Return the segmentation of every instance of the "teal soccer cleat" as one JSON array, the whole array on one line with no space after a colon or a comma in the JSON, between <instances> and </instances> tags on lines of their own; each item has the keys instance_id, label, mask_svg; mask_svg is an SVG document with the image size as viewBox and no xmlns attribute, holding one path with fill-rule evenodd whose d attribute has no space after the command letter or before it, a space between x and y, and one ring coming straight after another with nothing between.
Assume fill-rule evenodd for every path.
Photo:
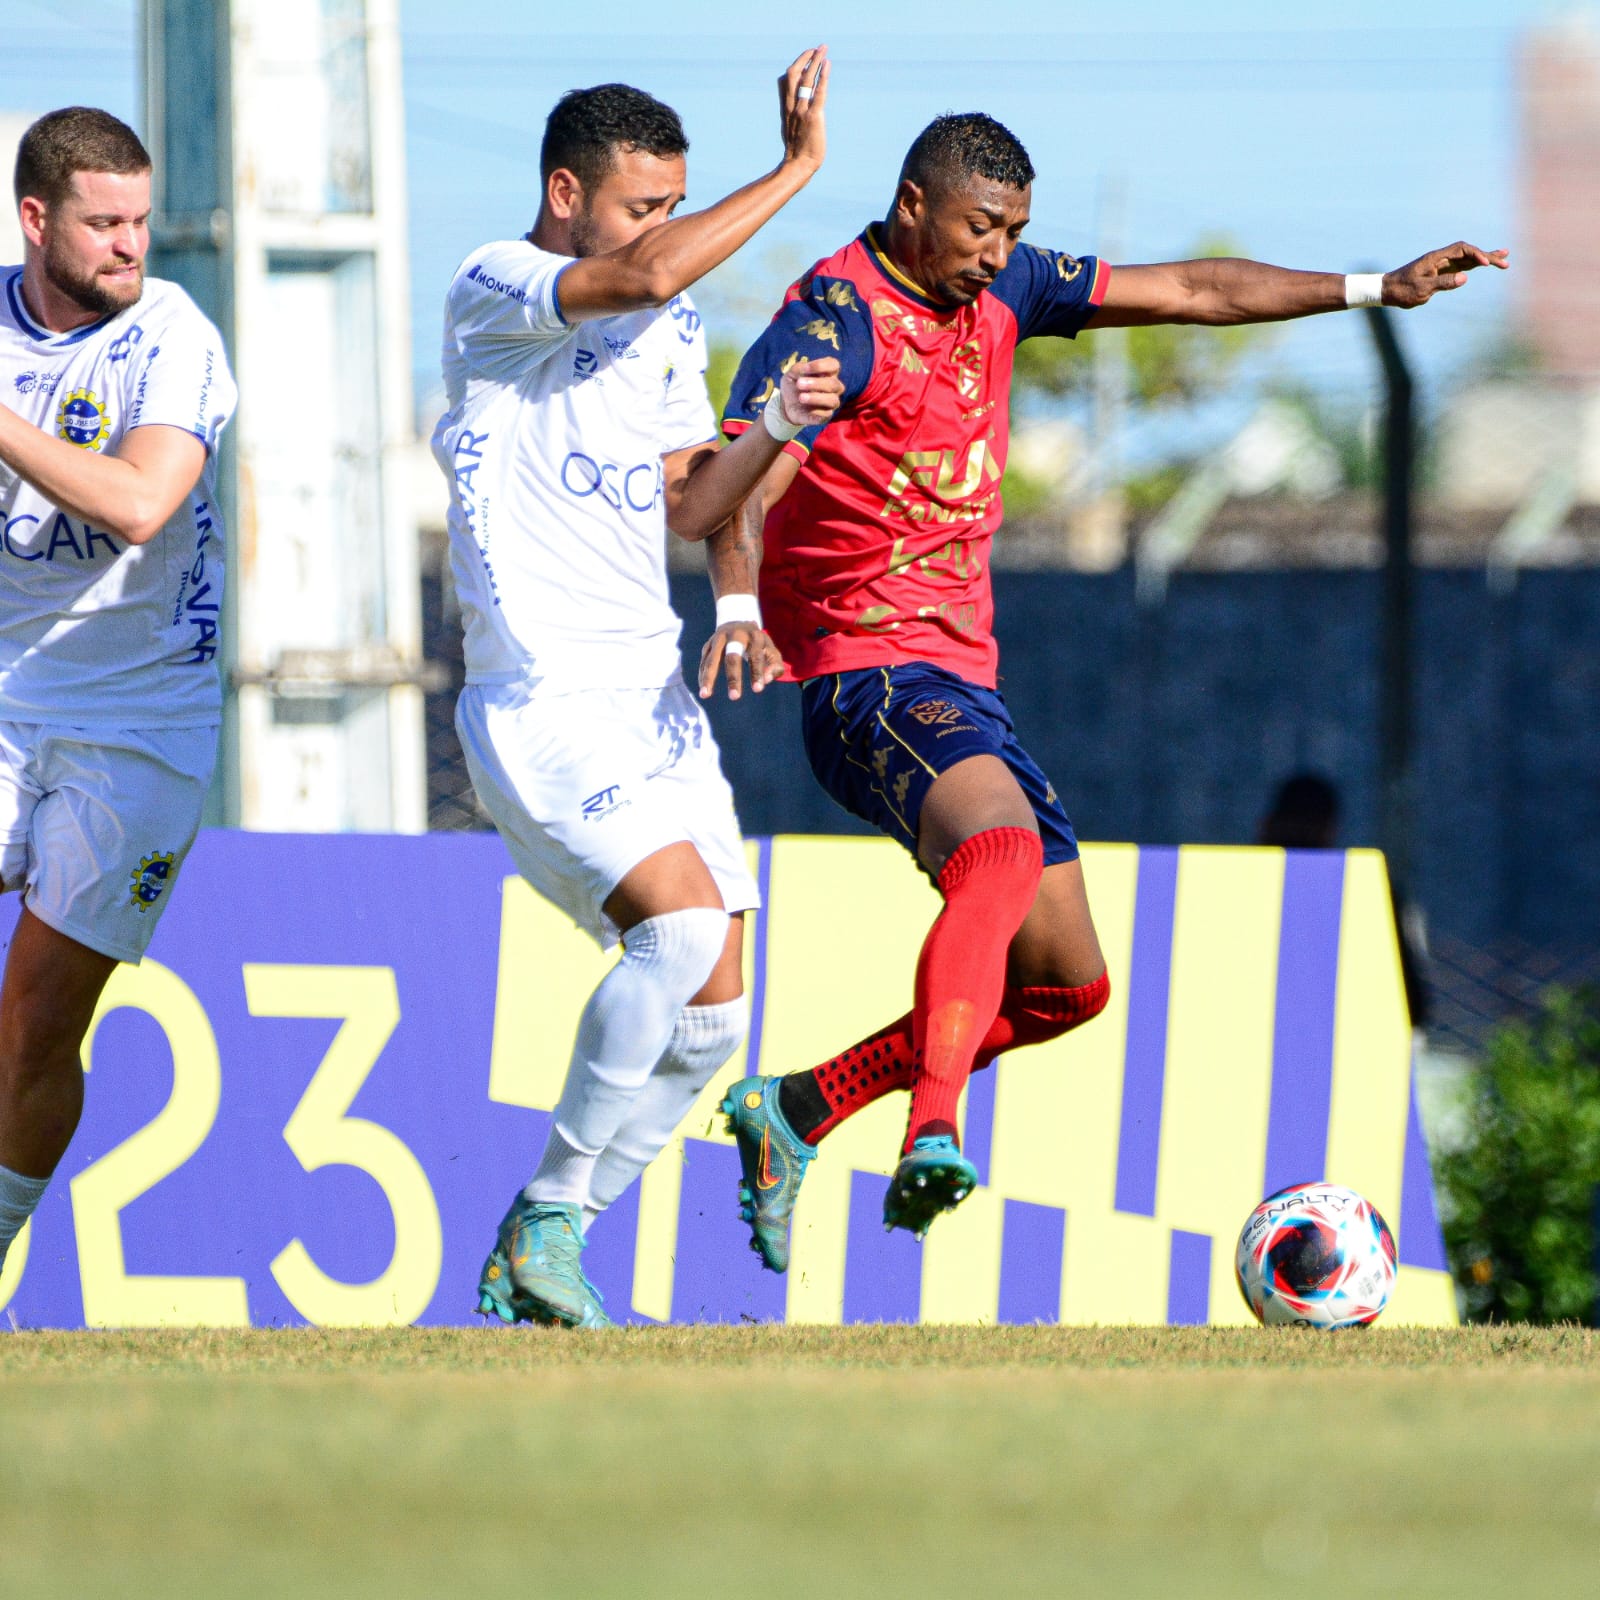
<instances>
[{"instance_id":1,"label":"teal soccer cleat","mask_svg":"<svg viewBox=\"0 0 1600 1600\"><path fill-rule=\"evenodd\" d=\"M916 1138L910 1151L902 1158L889 1182L884 1202L883 1215L886 1230L904 1228L923 1240L933 1219L942 1212L952 1210L978 1185L978 1170L963 1156L954 1139L945 1134Z\"/></svg>"},{"instance_id":2,"label":"teal soccer cleat","mask_svg":"<svg viewBox=\"0 0 1600 1600\"><path fill-rule=\"evenodd\" d=\"M778 1103L779 1077L750 1077L735 1085L721 1104L728 1132L735 1138L743 1174L740 1186L741 1215L752 1228L751 1248L760 1254L765 1267L776 1272L786 1271L790 1256L790 1226L795 1203L806 1169L818 1152L793 1133Z\"/></svg>"},{"instance_id":3,"label":"teal soccer cleat","mask_svg":"<svg viewBox=\"0 0 1600 1600\"><path fill-rule=\"evenodd\" d=\"M579 1205L530 1201L520 1193L501 1222L497 1241L486 1262L479 1282L479 1312L509 1323L528 1321L572 1327L611 1327L598 1292L582 1272L580 1256L584 1246Z\"/></svg>"}]
</instances>

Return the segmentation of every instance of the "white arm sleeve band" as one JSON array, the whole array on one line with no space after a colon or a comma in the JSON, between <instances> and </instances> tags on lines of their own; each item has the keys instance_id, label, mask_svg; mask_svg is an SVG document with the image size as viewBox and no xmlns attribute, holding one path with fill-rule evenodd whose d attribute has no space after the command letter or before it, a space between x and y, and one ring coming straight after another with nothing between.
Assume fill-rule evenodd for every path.
<instances>
[{"instance_id":1,"label":"white arm sleeve band","mask_svg":"<svg viewBox=\"0 0 1600 1600\"><path fill-rule=\"evenodd\" d=\"M1344 277L1347 308L1360 308L1383 305L1383 273L1371 273L1367 274L1351 274Z\"/></svg>"}]
</instances>

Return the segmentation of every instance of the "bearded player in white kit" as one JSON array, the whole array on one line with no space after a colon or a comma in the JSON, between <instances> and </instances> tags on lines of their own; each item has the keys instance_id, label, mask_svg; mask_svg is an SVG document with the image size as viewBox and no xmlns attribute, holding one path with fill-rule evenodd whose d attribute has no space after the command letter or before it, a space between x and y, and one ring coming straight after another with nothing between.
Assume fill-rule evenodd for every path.
<instances>
[{"instance_id":1,"label":"bearded player in white kit","mask_svg":"<svg viewBox=\"0 0 1600 1600\"><path fill-rule=\"evenodd\" d=\"M705 332L685 290L745 243L816 171L824 157L825 48L805 52L779 81L784 157L773 171L696 215L670 220L684 194L686 139L676 113L640 90L616 83L566 94L549 117L541 151L542 205L530 235L478 249L458 269L447 299L443 356L447 403L432 448L451 485L451 565L465 620L467 678L455 719L476 789L527 881L603 944L625 952L586 1003L545 1148L532 1179L507 1211L479 1282L479 1311L502 1319L603 1327L609 1319L580 1265L586 1227L664 1147L704 1086L742 1041L747 1021L740 969L743 913L760 903L710 730L679 669L679 622L667 598L664 533L706 541L719 623L701 661L705 693L725 660L730 696L738 693L746 660L758 691L782 668L754 600L757 555L728 522L791 437L832 414L841 389L833 359L793 364L757 426L722 450L705 385Z\"/></svg>"},{"instance_id":2,"label":"bearded player in white kit","mask_svg":"<svg viewBox=\"0 0 1600 1600\"><path fill-rule=\"evenodd\" d=\"M217 441L237 399L219 333L177 285L146 278L151 160L133 131L104 111L74 106L42 116L22 136L14 175L25 261L0 270L0 888L24 894L0 989L0 1261L37 1204L79 1121L84 1090L78 1049L115 964L142 959L197 830L215 758L221 699L216 665L224 548L213 483Z\"/></svg>"}]
</instances>

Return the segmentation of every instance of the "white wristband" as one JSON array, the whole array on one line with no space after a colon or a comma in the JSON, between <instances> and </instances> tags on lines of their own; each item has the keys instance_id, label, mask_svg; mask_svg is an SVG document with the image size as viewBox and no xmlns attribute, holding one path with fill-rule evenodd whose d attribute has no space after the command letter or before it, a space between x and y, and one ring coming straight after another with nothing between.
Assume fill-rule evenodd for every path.
<instances>
[{"instance_id":1,"label":"white wristband","mask_svg":"<svg viewBox=\"0 0 1600 1600\"><path fill-rule=\"evenodd\" d=\"M715 626L720 629L731 624L743 623L761 627L761 613L757 596L749 593L736 593L717 597Z\"/></svg>"},{"instance_id":2,"label":"white wristband","mask_svg":"<svg viewBox=\"0 0 1600 1600\"><path fill-rule=\"evenodd\" d=\"M789 421L783 410L780 384L769 397L762 415L763 424L773 439L780 443L786 443L795 439L803 430L805 424L795 424Z\"/></svg>"},{"instance_id":3,"label":"white wristband","mask_svg":"<svg viewBox=\"0 0 1600 1600\"><path fill-rule=\"evenodd\" d=\"M1382 305L1384 274L1380 273L1350 274L1344 277L1347 308L1362 308Z\"/></svg>"}]
</instances>

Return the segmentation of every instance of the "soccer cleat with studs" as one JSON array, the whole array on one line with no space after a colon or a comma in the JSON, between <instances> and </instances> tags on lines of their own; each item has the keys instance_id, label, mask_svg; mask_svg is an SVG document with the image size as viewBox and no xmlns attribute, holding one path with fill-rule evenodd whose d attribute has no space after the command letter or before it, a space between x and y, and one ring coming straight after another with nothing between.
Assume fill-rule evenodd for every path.
<instances>
[{"instance_id":1,"label":"soccer cleat with studs","mask_svg":"<svg viewBox=\"0 0 1600 1600\"><path fill-rule=\"evenodd\" d=\"M953 1210L978 1184L977 1170L962 1154L954 1139L946 1135L919 1137L903 1157L889 1181L883 1209L885 1231L901 1228L911 1231L919 1241L924 1239L933 1219L943 1212Z\"/></svg>"},{"instance_id":2,"label":"soccer cleat with studs","mask_svg":"<svg viewBox=\"0 0 1600 1600\"><path fill-rule=\"evenodd\" d=\"M516 1295L511 1279L509 1261L502 1246L497 1242L486 1261L480 1277L478 1313L482 1315L495 1317L507 1325L532 1318L531 1308Z\"/></svg>"},{"instance_id":3,"label":"soccer cleat with studs","mask_svg":"<svg viewBox=\"0 0 1600 1600\"><path fill-rule=\"evenodd\" d=\"M502 1221L495 1245L485 1263L479 1284L479 1312L507 1323L526 1321L569 1327L610 1327L599 1293L581 1271L583 1245L581 1206L531 1201L519 1193Z\"/></svg>"},{"instance_id":4,"label":"soccer cleat with studs","mask_svg":"<svg viewBox=\"0 0 1600 1600\"><path fill-rule=\"evenodd\" d=\"M756 1076L737 1082L721 1104L728 1132L734 1137L741 1164L740 1215L752 1228L751 1249L760 1254L764 1268L778 1272L786 1271L790 1257L790 1228L794 1206L805 1172L817 1151L794 1134L780 1108L778 1094L781 1078Z\"/></svg>"}]
</instances>

